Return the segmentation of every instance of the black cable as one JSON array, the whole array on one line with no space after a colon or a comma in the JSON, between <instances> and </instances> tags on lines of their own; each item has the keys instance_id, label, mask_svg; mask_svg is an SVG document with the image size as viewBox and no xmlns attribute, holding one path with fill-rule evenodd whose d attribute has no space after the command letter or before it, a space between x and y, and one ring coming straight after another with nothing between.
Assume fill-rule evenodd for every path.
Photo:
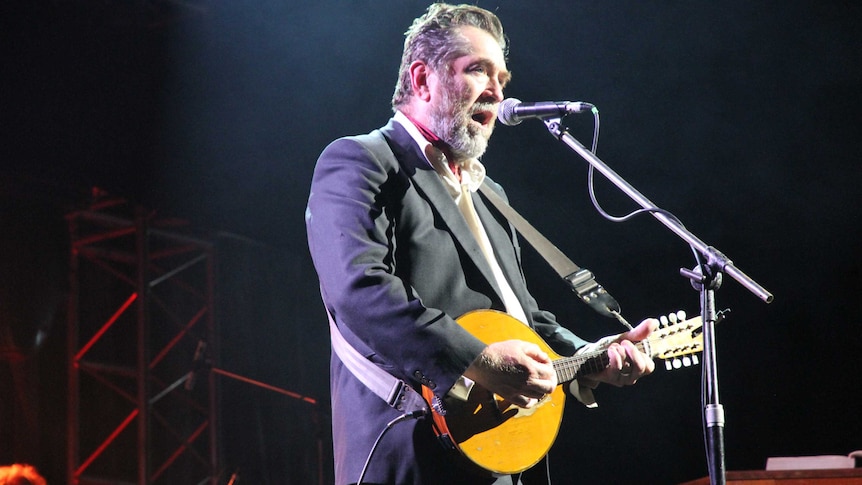
<instances>
[{"instance_id":1,"label":"black cable","mask_svg":"<svg viewBox=\"0 0 862 485\"><path fill-rule=\"evenodd\" d=\"M603 209L598 200L595 194L594 183L594 166L590 165L588 171L588 190L592 204L599 214L606 219L613 222L625 222L638 215L645 213L660 213L671 219L682 228L685 227L680 220L672 213L664 209L657 207L652 207L637 209L624 216L616 216L612 215ZM592 141L591 152L596 155L600 122L598 109L593 106L592 111L594 115L594 131ZM698 266L702 265L699 254L694 246L690 246L698 262Z\"/></svg>"},{"instance_id":2,"label":"black cable","mask_svg":"<svg viewBox=\"0 0 862 485\"><path fill-rule=\"evenodd\" d=\"M624 216L614 216L605 211L599 203L595 195L594 184L594 167L590 164L588 172L588 184L589 194L592 202L597 211L604 217L609 220L615 222L624 222L637 215L648 212L651 213L661 213L671 218L682 227L684 227L679 219L671 213L663 209L656 207L644 208L636 210ZM600 125L600 116L597 108L593 107L591 110L594 116L594 129L590 151L595 155L597 151L597 147Z\"/></svg>"},{"instance_id":3,"label":"black cable","mask_svg":"<svg viewBox=\"0 0 862 485\"><path fill-rule=\"evenodd\" d=\"M381 432L375 441L370 451L359 477L359 478L355 485L360 485L363 481L372 458L377 448L385 434L395 425L409 419L421 419L426 415L427 411L423 409L418 410L406 413L399 416L388 423Z\"/></svg>"}]
</instances>

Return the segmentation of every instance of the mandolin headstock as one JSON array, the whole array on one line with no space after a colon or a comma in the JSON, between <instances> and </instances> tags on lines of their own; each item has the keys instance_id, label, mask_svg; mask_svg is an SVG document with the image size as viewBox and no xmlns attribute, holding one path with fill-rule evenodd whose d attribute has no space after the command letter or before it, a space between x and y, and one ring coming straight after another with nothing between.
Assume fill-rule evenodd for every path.
<instances>
[{"instance_id":1,"label":"mandolin headstock","mask_svg":"<svg viewBox=\"0 0 862 485\"><path fill-rule=\"evenodd\" d=\"M700 316L688 320L684 311L679 311L659 318L660 326L649 338L650 353L653 357L663 359L667 370L672 370L699 364L699 360L697 354L703 351L702 321Z\"/></svg>"}]
</instances>

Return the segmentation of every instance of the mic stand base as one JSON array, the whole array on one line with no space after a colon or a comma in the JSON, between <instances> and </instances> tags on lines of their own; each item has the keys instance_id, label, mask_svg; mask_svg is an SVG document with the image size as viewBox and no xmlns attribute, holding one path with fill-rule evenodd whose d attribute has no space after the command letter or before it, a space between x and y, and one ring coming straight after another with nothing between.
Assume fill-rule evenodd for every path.
<instances>
[{"instance_id":1,"label":"mic stand base","mask_svg":"<svg viewBox=\"0 0 862 485\"><path fill-rule=\"evenodd\" d=\"M726 485L726 475L724 442L723 425L708 425L706 432L706 445L708 449L707 453L709 462L710 476L710 483L713 485ZM709 409L706 409L704 413L709 414Z\"/></svg>"}]
</instances>

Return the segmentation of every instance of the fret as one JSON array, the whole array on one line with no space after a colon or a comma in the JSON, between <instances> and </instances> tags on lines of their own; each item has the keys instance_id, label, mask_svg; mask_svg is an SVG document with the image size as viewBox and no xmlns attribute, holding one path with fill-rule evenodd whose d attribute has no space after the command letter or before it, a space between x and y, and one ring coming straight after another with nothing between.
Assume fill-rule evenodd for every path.
<instances>
[{"instance_id":1,"label":"fret","mask_svg":"<svg viewBox=\"0 0 862 485\"><path fill-rule=\"evenodd\" d=\"M564 383L575 379L582 376L602 372L610 363L606 349L569 357L563 357L553 362L557 377L559 383ZM652 359L651 346L649 340L635 343L636 348L650 356Z\"/></svg>"}]
</instances>

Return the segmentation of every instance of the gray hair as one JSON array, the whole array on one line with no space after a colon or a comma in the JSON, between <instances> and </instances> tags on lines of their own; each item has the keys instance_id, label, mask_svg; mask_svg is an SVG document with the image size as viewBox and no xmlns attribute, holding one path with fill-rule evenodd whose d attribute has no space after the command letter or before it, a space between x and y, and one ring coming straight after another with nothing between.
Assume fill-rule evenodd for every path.
<instances>
[{"instance_id":1,"label":"gray hair","mask_svg":"<svg viewBox=\"0 0 862 485\"><path fill-rule=\"evenodd\" d=\"M503 31L502 24L496 15L489 11L473 5L452 5L441 3L435 3L428 7L427 12L415 20L405 34L406 38L399 73L399 77L392 100L393 109L405 105L413 93L409 70L410 65L417 60L425 61L435 72L451 60L469 53L469 44L458 32L459 27L472 26L488 32L499 44L505 56L508 51L508 41Z\"/></svg>"}]
</instances>

